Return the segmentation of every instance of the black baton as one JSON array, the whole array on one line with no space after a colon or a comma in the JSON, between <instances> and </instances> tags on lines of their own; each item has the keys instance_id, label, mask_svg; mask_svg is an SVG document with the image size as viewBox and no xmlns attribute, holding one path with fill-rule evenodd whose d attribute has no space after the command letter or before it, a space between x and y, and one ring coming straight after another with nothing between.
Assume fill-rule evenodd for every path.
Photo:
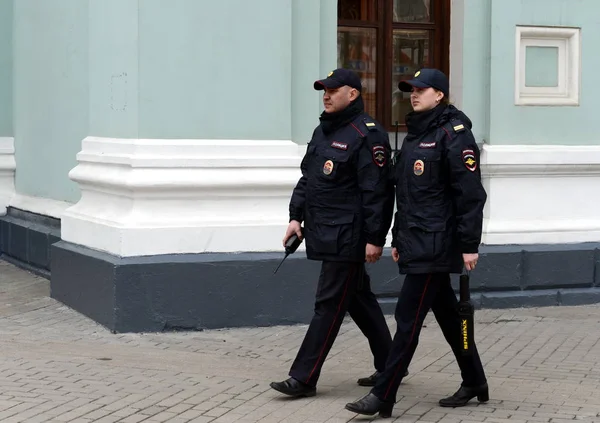
<instances>
[{"instance_id":1,"label":"black baton","mask_svg":"<svg viewBox=\"0 0 600 423\"><path fill-rule=\"evenodd\" d=\"M470 300L470 278L468 273L460 275L460 300L458 304L458 312L460 319L460 345L461 355L468 356L473 353L474 329L474 308Z\"/></svg>"}]
</instances>

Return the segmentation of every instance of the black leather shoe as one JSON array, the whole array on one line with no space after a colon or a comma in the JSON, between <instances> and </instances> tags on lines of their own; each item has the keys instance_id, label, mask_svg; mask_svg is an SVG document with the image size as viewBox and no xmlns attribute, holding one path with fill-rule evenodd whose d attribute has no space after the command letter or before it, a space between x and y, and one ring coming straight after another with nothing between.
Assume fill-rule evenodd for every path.
<instances>
[{"instance_id":1,"label":"black leather shoe","mask_svg":"<svg viewBox=\"0 0 600 423\"><path fill-rule=\"evenodd\" d=\"M381 401L375 394L370 393L355 402L346 404L345 409L358 414L367 415L373 415L379 412L379 416L383 418L387 418L391 417L394 402Z\"/></svg>"},{"instance_id":2,"label":"black leather shoe","mask_svg":"<svg viewBox=\"0 0 600 423\"><path fill-rule=\"evenodd\" d=\"M489 394L488 387L487 383L477 387L471 387L461 386L459 390L451 396L440 400L439 405L443 407L461 407L466 405L472 398L477 397L478 402L487 402L489 399Z\"/></svg>"},{"instance_id":3,"label":"black leather shoe","mask_svg":"<svg viewBox=\"0 0 600 423\"><path fill-rule=\"evenodd\" d=\"M271 382L270 387L275 390L279 392L290 396L297 397L311 397L316 395L316 388L303 383L291 377L285 381L279 382Z\"/></svg>"},{"instance_id":4,"label":"black leather shoe","mask_svg":"<svg viewBox=\"0 0 600 423\"><path fill-rule=\"evenodd\" d=\"M381 373L377 371L368 377L361 378L357 380L358 385L362 386L366 386L370 387L375 386L377 378ZM408 376L409 373L407 369L404 375L404 377Z\"/></svg>"}]
</instances>

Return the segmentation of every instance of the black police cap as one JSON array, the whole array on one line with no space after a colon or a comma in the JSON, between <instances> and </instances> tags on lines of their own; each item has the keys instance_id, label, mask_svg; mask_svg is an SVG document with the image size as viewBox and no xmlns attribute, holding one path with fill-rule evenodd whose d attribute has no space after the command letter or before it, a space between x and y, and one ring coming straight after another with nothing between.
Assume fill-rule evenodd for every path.
<instances>
[{"instance_id":1,"label":"black police cap","mask_svg":"<svg viewBox=\"0 0 600 423\"><path fill-rule=\"evenodd\" d=\"M413 79L402 81L397 85L399 89L404 92L411 92L413 87L422 88L428 88L430 87L438 90L444 93L445 97L448 97L449 93L449 82L447 77L444 73L437 69L431 68L423 68L415 73Z\"/></svg>"},{"instance_id":2,"label":"black police cap","mask_svg":"<svg viewBox=\"0 0 600 423\"><path fill-rule=\"evenodd\" d=\"M345 86L349 86L362 92L362 85L361 80L357 73L351 70L343 68L339 68L329 73L328 77L314 82L314 90L323 90L327 88L333 89Z\"/></svg>"}]
</instances>

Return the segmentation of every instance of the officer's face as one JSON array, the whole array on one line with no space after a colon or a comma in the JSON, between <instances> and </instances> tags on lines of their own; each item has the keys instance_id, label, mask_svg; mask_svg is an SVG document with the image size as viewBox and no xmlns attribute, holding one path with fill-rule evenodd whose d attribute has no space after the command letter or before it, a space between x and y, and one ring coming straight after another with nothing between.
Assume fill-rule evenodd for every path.
<instances>
[{"instance_id":1,"label":"officer's face","mask_svg":"<svg viewBox=\"0 0 600 423\"><path fill-rule=\"evenodd\" d=\"M419 112L426 111L432 109L437 106L443 97L443 93L432 88L421 88L413 87L411 94L411 104L415 112Z\"/></svg>"},{"instance_id":2,"label":"officer's face","mask_svg":"<svg viewBox=\"0 0 600 423\"><path fill-rule=\"evenodd\" d=\"M324 92L323 99L324 108L327 113L331 113L343 110L344 109L349 106L351 102L355 100L358 96L358 90L355 89L348 86L342 86L342 87L334 89L327 88Z\"/></svg>"}]
</instances>

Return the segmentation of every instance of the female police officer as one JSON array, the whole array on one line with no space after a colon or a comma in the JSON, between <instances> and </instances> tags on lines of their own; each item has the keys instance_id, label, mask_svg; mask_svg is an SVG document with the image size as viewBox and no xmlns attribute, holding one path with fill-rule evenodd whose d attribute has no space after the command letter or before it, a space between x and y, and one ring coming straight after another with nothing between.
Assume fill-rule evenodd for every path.
<instances>
[{"instance_id":1,"label":"female police officer","mask_svg":"<svg viewBox=\"0 0 600 423\"><path fill-rule=\"evenodd\" d=\"M392 254L402 274L407 274L399 296L395 314L397 329L384 371L369 394L355 402L346 405L346 409L360 414L390 416L403 375L413 356L425 316L432 309L445 338L452 348L460 368L463 381L459 390L453 395L440 401L440 406L451 407L465 406L474 396L483 402L488 401L488 387L480 358L475 347L472 356L460 356L460 325L456 297L450 283L450 273L461 273L463 266L468 270L474 269L477 263L486 193L481 183L479 164L479 150L470 129L472 123L466 115L448 103L448 78L438 69L420 69L412 80L400 82L399 87L402 91L410 92L413 111L406 116L408 133L397 158L395 174L397 209L393 230Z\"/></svg>"}]
</instances>

